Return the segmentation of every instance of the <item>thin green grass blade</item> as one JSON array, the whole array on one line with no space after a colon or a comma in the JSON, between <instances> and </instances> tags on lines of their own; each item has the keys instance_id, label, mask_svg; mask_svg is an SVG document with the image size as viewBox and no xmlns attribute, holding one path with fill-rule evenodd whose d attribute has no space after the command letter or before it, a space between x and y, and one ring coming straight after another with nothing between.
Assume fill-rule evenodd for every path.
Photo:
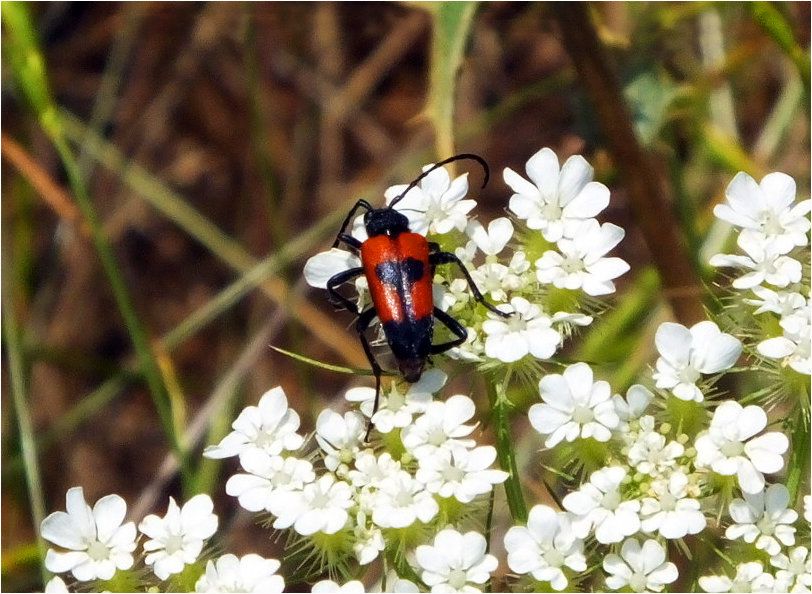
<instances>
[{"instance_id":1,"label":"thin green grass blade","mask_svg":"<svg viewBox=\"0 0 812 594\"><path fill-rule=\"evenodd\" d=\"M21 444L23 466L33 521L33 531L36 536L36 543L40 561L40 568L44 585L49 577L43 565L47 547L40 534L39 528L45 516L44 492L38 459L37 448L30 411L26 377L19 327L14 312L9 290L4 290L2 309L4 343L6 347L14 408Z\"/></svg>"},{"instance_id":2,"label":"thin green grass blade","mask_svg":"<svg viewBox=\"0 0 812 594\"><path fill-rule=\"evenodd\" d=\"M788 21L772 2L762 1L755 1L746 3L756 21L762 28L790 58L795 65L802 80L808 104L810 95L810 71L812 67L809 54L798 43Z\"/></svg>"},{"instance_id":3,"label":"thin green grass blade","mask_svg":"<svg viewBox=\"0 0 812 594\"><path fill-rule=\"evenodd\" d=\"M342 366L330 364L315 360L299 354L271 345L269 347L278 352L294 359L316 367L340 373L352 375L373 375L372 369L365 369Z\"/></svg>"}]
</instances>

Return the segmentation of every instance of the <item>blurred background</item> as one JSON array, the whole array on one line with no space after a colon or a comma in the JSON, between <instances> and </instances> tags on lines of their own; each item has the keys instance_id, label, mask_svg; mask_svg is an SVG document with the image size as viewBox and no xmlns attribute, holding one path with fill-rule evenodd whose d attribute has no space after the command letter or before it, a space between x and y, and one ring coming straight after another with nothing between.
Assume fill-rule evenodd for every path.
<instances>
[{"instance_id":1,"label":"blurred background","mask_svg":"<svg viewBox=\"0 0 812 594\"><path fill-rule=\"evenodd\" d=\"M525 160L546 145L562 157L582 153L612 191L612 204L600 217L626 228L627 238L615 252L633 266L621 285L613 312L584 337L577 356L598 363L617 391L650 363L655 324L672 317L667 292L658 291L664 271L644 233L646 215L665 222L684 248L686 262L702 284L712 287L714 274L702 264L729 236L713 222L712 210L732 176L742 169L757 178L777 169L796 177L800 199L809 196L809 3L597 3L588 12L632 120L639 150L652 158L664 191L647 210L629 208L628 178L594 105L613 100L590 91L565 43L560 14L546 2L457 3L460 14L443 15L440 3L48 3L30 5L30 33L41 46L41 78L26 81L7 42L10 24L4 11L2 90L2 244L3 318L2 437L2 589L8 591L40 588L35 528L40 514L64 508L65 490L81 484L90 503L111 492L127 499L133 518L166 510L166 498L209 492L214 498L227 551L277 556L280 547L224 494L224 483L236 464L201 460L202 445L219 441L240 409L280 384L309 431L318 413L350 386L370 381L311 367L270 349L270 344L331 364L367 367L347 313L334 313L321 292L304 286L301 270L306 258L328 247L350 205L360 197L381 205L386 186L411 181L423 165L458 152L477 152L492 166L491 183L480 192L476 170L470 174L482 221L503 215L510 193L500 176L506 165L523 173ZM443 110L452 96L453 118Z\"/></svg>"}]
</instances>

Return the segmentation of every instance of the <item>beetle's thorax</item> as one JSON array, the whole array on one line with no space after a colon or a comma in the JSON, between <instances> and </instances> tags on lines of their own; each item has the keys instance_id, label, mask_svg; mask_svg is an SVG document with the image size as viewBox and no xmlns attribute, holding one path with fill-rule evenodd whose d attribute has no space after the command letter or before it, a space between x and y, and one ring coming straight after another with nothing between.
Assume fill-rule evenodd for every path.
<instances>
[{"instance_id":1,"label":"beetle's thorax","mask_svg":"<svg viewBox=\"0 0 812 594\"><path fill-rule=\"evenodd\" d=\"M401 233L409 231L409 221L407 217L401 213L391 208L382 208L366 212L364 216L364 224L369 237L374 237L380 235L387 235L391 237L396 237Z\"/></svg>"}]
</instances>

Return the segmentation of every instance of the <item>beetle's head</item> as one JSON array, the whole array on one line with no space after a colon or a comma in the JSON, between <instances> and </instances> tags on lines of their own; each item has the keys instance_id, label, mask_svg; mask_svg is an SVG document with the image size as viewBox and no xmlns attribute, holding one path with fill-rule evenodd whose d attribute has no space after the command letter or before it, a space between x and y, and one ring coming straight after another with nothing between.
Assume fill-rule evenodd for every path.
<instances>
[{"instance_id":1,"label":"beetle's head","mask_svg":"<svg viewBox=\"0 0 812 594\"><path fill-rule=\"evenodd\" d=\"M394 237L401 233L409 231L409 221L407 217L401 213L391 208L382 208L366 212L364 216L364 223L368 236L372 237L380 235L386 235Z\"/></svg>"}]
</instances>

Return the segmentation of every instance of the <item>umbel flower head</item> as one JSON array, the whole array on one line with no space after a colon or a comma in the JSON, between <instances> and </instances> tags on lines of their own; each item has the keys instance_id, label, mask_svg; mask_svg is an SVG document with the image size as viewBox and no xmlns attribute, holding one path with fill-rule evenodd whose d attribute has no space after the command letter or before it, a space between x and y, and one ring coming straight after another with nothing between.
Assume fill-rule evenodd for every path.
<instances>
[{"instance_id":1,"label":"umbel flower head","mask_svg":"<svg viewBox=\"0 0 812 594\"><path fill-rule=\"evenodd\" d=\"M134 563L132 553L135 548L136 527L133 522L123 523L126 513L126 502L116 494L100 498L92 508L85 501L82 487L75 487L68 490L66 497L66 512L54 512L44 519L41 526L41 537L67 550L61 553L49 548L45 561L46 568L55 573L71 572L78 581L87 581L97 579L108 580L120 569L129 569Z\"/></svg>"}]
</instances>

